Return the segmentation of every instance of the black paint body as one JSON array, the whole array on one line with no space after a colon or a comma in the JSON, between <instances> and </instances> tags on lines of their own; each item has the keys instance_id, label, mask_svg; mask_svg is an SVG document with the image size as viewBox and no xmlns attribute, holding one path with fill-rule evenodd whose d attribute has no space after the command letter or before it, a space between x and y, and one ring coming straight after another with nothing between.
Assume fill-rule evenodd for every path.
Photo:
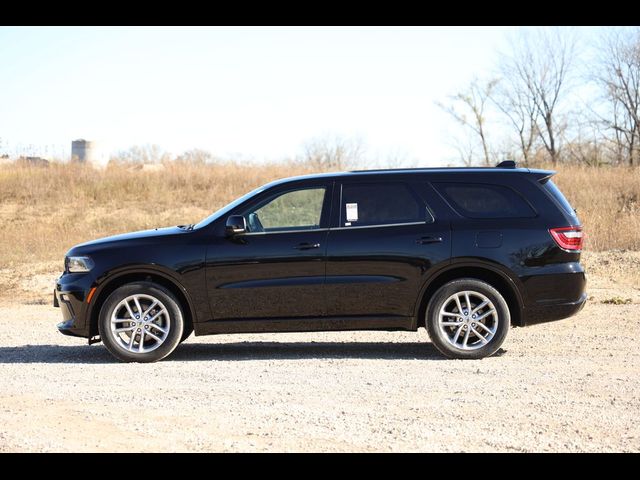
<instances>
[{"instance_id":1,"label":"black paint body","mask_svg":"<svg viewBox=\"0 0 640 480\"><path fill-rule=\"evenodd\" d=\"M176 294L197 335L213 333L371 329L414 330L424 325L424 307L437 288L453 278L478 277L494 285L507 299L516 327L568 317L578 312L585 302L585 275L577 254L559 249L548 229L580 224L574 214L562 209L540 183L553 172L524 169L487 168L483 169L425 169L324 174L276 181L251 193L196 225L193 229L172 227L109 237L75 246L67 254L90 256L96 266L87 274L64 273L57 282L54 301L61 306L64 321L59 326L61 333L90 338L97 335L97 318L102 302L118 285L146 278L166 286ZM225 220L276 193L306 186L324 186L327 192L318 229L292 232L250 233L230 237L225 234ZM340 217L342 185L361 182L401 182L407 184L425 205L426 221L371 227L345 227ZM534 218L472 219L461 216L432 185L437 182L480 183L506 185L520 193L533 208ZM89 303L86 299L92 287L97 287Z\"/></svg>"}]
</instances>

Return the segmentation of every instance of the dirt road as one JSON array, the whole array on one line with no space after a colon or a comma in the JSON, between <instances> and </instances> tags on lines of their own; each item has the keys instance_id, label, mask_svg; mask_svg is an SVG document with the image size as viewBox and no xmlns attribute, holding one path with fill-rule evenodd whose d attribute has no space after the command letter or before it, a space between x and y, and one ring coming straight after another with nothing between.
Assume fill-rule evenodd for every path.
<instances>
[{"instance_id":1,"label":"dirt road","mask_svg":"<svg viewBox=\"0 0 640 480\"><path fill-rule=\"evenodd\" d=\"M384 451L409 450L448 451L607 451L611 450L640 451L640 424L636 421L640 403L640 358L635 341L640 334L635 305L608 306L596 304L572 320L534 328L512 330L502 355L480 361L444 361L427 341L426 334L358 333L253 335L191 338L167 361L153 365L115 364L104 348L61 337L53 329L58 313L45 306L3 307L0 327L3 332L0 360L0 451L144 451L333 450ZM27 331L12 331L18 318Z\"/></svg>"},{"instance_id":2,"label":"dirt road","mask_svg":"<svg viewBox=\"0 0 640 480\"><path fill-rule=\"evenodd\" d=\"M611 285L604 279L589 277L591 301L579 316L560 322L511 331L499 355L480 361L444 361L428 341L426 333L379 333L375 332L192 337L165 361L155 364L116 364L102 345L87 346L82 340L63 337L54 330L60 312L48 306L0 302L0 451L503 451L640 451L640 352L638 348L640 289ZM613 305L601 303L617 296L629 304Z\"/></svg>"}]
</instances>

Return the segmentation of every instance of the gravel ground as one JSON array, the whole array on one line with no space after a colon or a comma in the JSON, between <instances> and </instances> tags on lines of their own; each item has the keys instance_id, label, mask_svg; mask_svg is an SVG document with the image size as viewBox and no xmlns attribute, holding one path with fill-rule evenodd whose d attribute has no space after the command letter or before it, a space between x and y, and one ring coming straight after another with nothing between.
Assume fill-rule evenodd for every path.
<instances>
[{"instance_id":1,"label":"gravel ground","mask_svg":"<svg viewBox=\"0 0 640 480\"><path fill-rule=\"evenodd\" d=\"M479 361L445 361L429 342L425 331L414 333L365 332L191 337L168 360L155 364L117 364L102 345L87 346L82 340L64 337L55 332L58 310L31 300L20 303L0 301L0 451L629 451L640 452L640 354L637 347L640 325L637 319L640 291L636 286L612 285L608 279L590 276L590 302L579 315L568 320L511 331L497 356ZM615 297L632 303L614 305L601 303Z\"/></svg>"}]
</instances>

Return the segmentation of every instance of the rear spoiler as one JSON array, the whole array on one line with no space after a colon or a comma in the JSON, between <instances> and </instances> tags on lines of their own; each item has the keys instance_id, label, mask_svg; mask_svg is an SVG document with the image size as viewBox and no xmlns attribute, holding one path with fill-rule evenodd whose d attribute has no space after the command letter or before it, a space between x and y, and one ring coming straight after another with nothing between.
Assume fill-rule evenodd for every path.
<instances>
[{"instance_id":1,"label":"rear spoiler","mask_svg":"<svg viewBox=\"0 0 640 480\"><path fill-rule=\"evenodd\" d=\"M552 176L556 174L556 171L542 170L531 170L530 168L530 173L535 175L537 180L540 184L544 184L549 180L550 180Z\"/></svg>"},{"instance_id":2,"label":"rear spoiler","mask_svg":"<svg viewBox=\"0 0 640 480\"><path fill-rule=\"evenodd\" d=\"M556 171L549 170L535 169L528 169L529 173L534 175L539 183L543 184L547 182L552 176L556 174ZM502 168L513 169L517 168L516 162L512 160L507 160L499 162L496 166L496 168Z\"/></svg>"}]
</instances>

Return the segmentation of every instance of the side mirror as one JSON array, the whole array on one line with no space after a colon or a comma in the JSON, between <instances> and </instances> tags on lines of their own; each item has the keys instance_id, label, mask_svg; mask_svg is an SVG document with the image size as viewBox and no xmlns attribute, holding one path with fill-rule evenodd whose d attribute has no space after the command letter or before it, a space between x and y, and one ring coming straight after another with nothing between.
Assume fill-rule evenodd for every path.
<instances>
[{"instance_id":1,"label":"side mirror","mask_svg":"<svg viewBox=\"0 0 640 480\"><path fill-rule=\"evenodd\" d=\"M232 236L245 233L247 229L246 225L246 221L243 215L231 215L227 219L225 227L225 232L228 236Z\"/></svg>"}]
</instances>

